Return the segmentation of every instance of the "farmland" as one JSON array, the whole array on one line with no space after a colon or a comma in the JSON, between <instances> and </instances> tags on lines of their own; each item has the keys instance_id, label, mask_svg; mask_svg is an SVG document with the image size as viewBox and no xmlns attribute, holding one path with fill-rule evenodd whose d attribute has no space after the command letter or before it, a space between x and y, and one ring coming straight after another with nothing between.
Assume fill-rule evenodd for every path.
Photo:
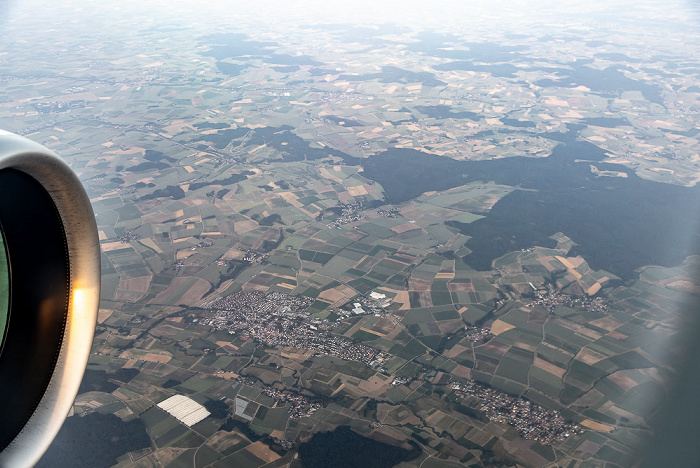
<instances>
[{"instance_id":1,"label":"farmland","mask_svg":"<svg viewBox=\"0 0 700 468\"><path fill-rule=\"evenodd\" d=\"M542 29L539 14L489 20L479 7L453 15L471 26L440 20L428 29L409 17L381 24L366 16L356 25L298 17L262 4L224 12L209 4L194 11L180 1L154 17L155 3L147 0L125 15L113 1L86 21L74 23L58 5L31 15L40 27L27 27L28 15L2 25L15 40L0 47L0 126L46 145L69 162L87 189L96 217L101 245L102 287L96 334L86 375L65 431L69 438L96 418L110 418L101 440L117 437L123 450L104 462L121 467L298 467L307 447L333 443L336 433L369 446L392 445L405 466L558 466L572 468L628 465L653 434L650 418L668 392L676 360L689 343L684 331L700 291L694 210L698 203L698 92L693 73L673 63L694 58L667 41L682 20L669 13L643 30L621 23L626 42L603 29L576 31ZM211 415L189 428L156 405L173 395L185 395L207 408ZM45 459L45 466L77 466L69 457ZM552 24L563 24L553 10L544 14ZM133 441L123 437L126 428L139 428ZM54 70L56 55L71 73ZM685 30L689 45L698 33Z\"/></svg>"}]
</instances>

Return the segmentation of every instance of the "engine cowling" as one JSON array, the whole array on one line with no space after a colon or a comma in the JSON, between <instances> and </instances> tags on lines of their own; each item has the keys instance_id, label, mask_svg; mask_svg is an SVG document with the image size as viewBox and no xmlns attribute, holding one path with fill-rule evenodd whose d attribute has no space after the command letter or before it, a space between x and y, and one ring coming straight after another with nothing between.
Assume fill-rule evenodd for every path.
<instances>
[{"instance_id":1,"label":"engine cowling","mask_svg":"<svg viewBox=\"0 0 700 468\"><path fill-rule=\"evenodd\" d=\"M77 176L63 160L41 145L16 135L0 131L0 224L6 260L0 259L0 294L5 291L5 300L0 302L0 379L0 467L21 467L34 465L42 456L60 429L71 408L81 382L90 352L98 309L100 286L100 253L97 229L89 198Z\"/></svg>"}]
</instances>

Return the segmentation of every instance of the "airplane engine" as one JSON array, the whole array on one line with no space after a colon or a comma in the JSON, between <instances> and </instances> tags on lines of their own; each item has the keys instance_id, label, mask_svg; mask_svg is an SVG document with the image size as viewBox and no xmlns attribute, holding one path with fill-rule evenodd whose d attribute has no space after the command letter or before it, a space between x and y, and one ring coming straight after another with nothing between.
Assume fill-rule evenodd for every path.
<instances>
[{"instance_id":1,"label":"airplane engine","mask_svg":"<svg viewBox=\"0 0 700 468\"><path fill-rule=\"evenodd\" d=\"M89 199L77 176L63 160L43 146L13 134L0 131L0 282L0 467L21 467L34 465L41 457L60 429L71 408L80 385L90 352L96 320L100 288L100 252L96 223Z\"/></svg>"}]
</instances>

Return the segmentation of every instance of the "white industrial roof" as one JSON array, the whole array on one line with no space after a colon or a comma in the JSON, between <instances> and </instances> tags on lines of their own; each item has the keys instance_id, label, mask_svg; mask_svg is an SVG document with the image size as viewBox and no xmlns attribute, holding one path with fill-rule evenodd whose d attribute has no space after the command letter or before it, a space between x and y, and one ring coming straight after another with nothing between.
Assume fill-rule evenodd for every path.
<instances>
[{"instance_id":1,"label":"white industrial roof","mask_svg":"<svg viewBox=\"0 0 700 468\"><path fill-rule=\"evenodd\" d=\"M203 406L190 398L183 395L175 395L157 404L157 406L164 410L180 421L188 426L191 426L201 421L211 414Z\"/></svg>"},{"instance_id":2,"label":"white industrial roof","mask_svg":"<svg viewBox=\"0 0 700 468\"><path fill-rule=\"evenodd\" d=\"M245 414L245 411L248 407L249 401L238 397L236 397L235 402L235 414L249 421L253 419L253 416Z\"/></svg>"}]
</instances>

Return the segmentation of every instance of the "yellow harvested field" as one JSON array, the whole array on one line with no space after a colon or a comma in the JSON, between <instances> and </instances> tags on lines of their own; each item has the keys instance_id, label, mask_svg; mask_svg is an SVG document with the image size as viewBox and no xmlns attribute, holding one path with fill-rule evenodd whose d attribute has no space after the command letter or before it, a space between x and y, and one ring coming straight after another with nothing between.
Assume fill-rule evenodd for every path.
<instances>
[{"instance_id":1,"label":"yellow harvested field","mask_svg":"<svg viewBox=\"0 0 700 468\"><path fill-rule=\"evenodd\" d=\"M131 399L131 398L117 390L113 392L112 391L112 395L121 400L126 401Z\"/></svg>"},{"instance_id":2,"label":"yellow harvested field","mask_svg":"<svg viewBox=\"0 0 700 468\"><path fill-rule=\"evenodd\" d=\"M320 168L319 173L323 178L329 179L335 181L341 182L342 180L341 178L336 175L331 173L327 168Z\"/></svg>"},{"instance_id":3,"label":"yellow harvested field","mask_svg":"<svg viewBox=\"0 0 700 468\"><path fill-rule=\"evenodd\" d=\"M97 322L101 324L102 323L110 317L114 311L115 310L107 309L99 309L98 312L97 318Z\"/></svg>"},{"instance_id":4,"label":"yellow harvested field","mask_svg":"<svg viewBox=\"0 0 700 468\"><path fill-rule=\"evenodd\" d=\"M399 303L402 304L399 310L403 310L411 308L410 307L409 291L399 291L401 292L397 293L393 300L395 303Z\"/></svg>"},{"instance_id":5,"label":"yellow harvested field","mask_svg":"<svg viewBox=\"0 0 700 468\"><path fill-rule=\"evenodd\" d=\"M458 365L455 369L452 370L452 375L459 377L466 378L468 379L471 378L471 369L467 367L462 365Z\"/></svg>"},{"instance_id":6,"label":"yellow harvested field","mask_svg":"<svg viewBox=\"0 0 700 468\"><path fill-rule=\"evenodd\" d=\"M557 270L557 266L553 264L553 257L549 256L538 257L537 261L543 266L550 272Z\"/></svg>"},{"instance_id":7,"label":"yellow harvested field","mask_svg":"<svg viewBox=\"0 0 700 468\"><path fill-rule=\"evenodd\" d=\"M555 375L561 379L564 375L566 370L537 357L536 356L534 363L535 367L537 367L551 374Z\"/></svg>"},{"instance_id":8,"label":"yellow harvested field","mask_svg":"<svg viewBox=\"0 0 700 468\"><path fill-rule=\"evenodd\" d=\"M352 196L356 197L358 196L367 195L368 193L367 189L364 186L360 185L361 186L348 187L347 190Z\"/></svg>"},{"instance_id":9,"label":"yellow harvested field","mask_svg":"<svg viewBox=\"0 0 700 468\"><path fill-rule=\"evenodd\" d=\"M576 330L579 334L584 336L592 340L597 340L601 338L602 336L601 334L587 328L581 326L576 329Z\"/></svg>"},{"instance_id":10,"label":"yellow harvested field","mask_svg":"<svg viewBox=\"0 0 700 468\"><path fill-rule=\"evenodd\" d=\"M608 378L626 392L637 386L639 382L637 382L628 376L622 371L618 371L608 376Z\"/></svg>"},{"instance_id":11,"label":"yellow harvested field","mask_svg":"<svg viewBox=\"0 0 700 468\"><path fill-rule=\"evenodd\" d=\"M462 345L456 344L452 349L448 350L447 350L443 353L444 355L445 356L449 358L453 358L459 355L468 351L468 348L467 348Z\"/></svg>"},{"instance_id":12,"label":"yellow harvested field","mask_svg":"<svg viewBox=\"0 0 700 468\"><path fill-rule=\"evenodd\" d=\"M502 333L515 328L515 326L506 322L505 322L500 319L497 319L493 324L491 328L491 333L496 336Z\"/></svg>"},{"instance_id":13,"label":"yellow harvested field","mask_svg":"<svg viewBox=\"0 0 700 468\"><path fill-rule=\"evenodd\" d=\"M390 383L392 379L383 380L376 375L366 380L362 380L358 386L358 388L368 393L379 393L390 388Z\"/></svg>"},{"instance_id":14,"label":"yellow harvested field","mask_svg":"<svg viewBox=\"0 0 700 468\"><path fill-rule=\"evenodd\" d=\"M240 235L248 232L258 228L258 224L254 221L242 220L244 221L239 221L234 224L234 229L235 233Z\"/></svg>"},{"instance_id":15,"label":"yellow harvested field","mask_svg":"<svg viewBox=\"0 0 700 468\"><path fill-rule=\"evenodd\" d=\"M593 295L597 293L601 288L602 287L600 283L596 282L585 292L589 295Z\"/></svg>"},{"instance_id":16,"label":"yellow harvested field","mask_svg":"<svg viewBox=\"0 0 700 468\"><path fill-rule=\"evenodd\" d=\"M436 274L435 278L438 279L453 279L455 276L454 272L440 272Z\"/></svg>"},{"instance_id":17,"label":"yellow harvested field","mask_svg":"<svg viewBox=\"0 0 700 468\"><path fill-rule=\"evenodd\" d=\"M354 297L357 293L354 289L346 285L340 285L340 286L322 291L318 298L330 300L334 304L341 302L347 302L350 298ZM296 278L292 278L296 284ZM284 284L279 283L280 287Z\"/></svg>"},{"instance_id":18,"label":"yellow harvested field","mask_svg":"<svg viewBox=\"0 0 700 468\"><path fill-rule=\"evenodd\" d=\"M439 410L436 410L430 414L426 417L425 416L425 421L431 426L435 427L435 426L439 425L442 420L448 416L443 412ZM449 420L455 420L451 418L450 418Z\"/></svg>"},{"instance_id":19,"label":"yellow harvested field","mask_svg":"<svg viewBox=\"0 0 700 468\"><path fill-rule=\"evenodd\" d=\"M146 238L144 239L140 239L139 242L143 245L154 250L155 252L159 253L163 253L162 248L161 250L152 238Z\"/></svg>"},{"instance_id":20,"label":"yellow harvested field","mask_svg":"<svg viewBox=\"0 0 700 468\"><path fill-rule=\"evenodd\" d=\"M294 193L290 192L282 192L277 195L286 201L290 203L294 201L298 200L298 198Z\"/></svg>"},{"instance_id":21,"label":"yellow harvested field","mask_svg":"<svg viewBox=\"0 0 700 468\"><path fill-rule=\"evenodd\" d=\"M101 244L101 248L103 252L107 252L125 248L129 248L131 247L127 244L121 242L121 241L118 241L114 242L110 242Z\"/></svg>"},{"instance_id":22,"label":"yellow harvested field","mask_svg":"<svg viewBox=\"0 0 700 468\"><path fill-rule=\"evenodd\" d=\"M585 348L580 350L578 354L576 355L576 359L586 364L593 365L598 362L606 358L606 356L602 354L592 350Z\"/></svg>"},{"instance_id":23,"label":"yellow harvested field","mask_svg":"<svg viewBox=\"0 0 700 468\"><path fill-rule=\"evenodd\" d=\"M149 353L141 357L142 360L150 362L166 363L170 361L172 359L171 356L166 355L162 354L153 353Z\"/></svg>"},{"instance_id":24,"label":"yellow harvested field","mask_svg":"<svg viewBox=\"0 0 700 468\"><path fill-rule=\"evenodd\" d=\"M693 293L700 293L700 286L687 279L676 279L676 280L665 282L665 286L669 288L688 292Z\"/></svg>"},{"instance_id":25,"label":"yellow harvested field","mask_svg":"<svg viewBox=\"0 0 700 468\"><path fill-rule=\"evenodd\" d=\"M120 358L125 359L137 361L139 360L151 362L165 363L169 362L172 358L171 354L159 353L148 353L140 352L137 350L128 350L123 352L119 356Z\"/></svg>"},{"instance_id":26,"label":"yellow harvested field","mask_svg":"<svg viewBox=\"0 0 700 468\"><path fill-rule=\"evenodd\" d=\"M282 457L276 453L269 448L269 446L260 441L259 441L252 444L245 449L258 458L262 460L267 464L277 460Z\"/></svg>"},{"instance_id":27,"label":"yellow harvested field","mask_svg":"<svg viewBox=\"0 0 700 468\"><path fill-rule=\"evenodd\" d=\"M309 358L312 353L310 350L303 353L298 352L295 348L286 348L285 350L280 352L280 356L284 358L288 358L297 361L302 362Z\"/></svg>"},{"instance_id":28,"label":"yellow harvested field","mask_svg":"<svg viewBox=\"0 0 700 468\"><path fill-rule=\"evenodd\" d=\"M218 341L216 342L217 346L223 347L227 346L237 350L238 348L238 347L229 342L223 341Z\"/></svg>"},{"instance_id":29,"label":"yellow harvested field","mask_svg":"<svg viewBox=\"0 0 700 468\"><path fill-rule=\"evenodd\" d=\"M176 260L182 260L187 258L195 254L196 254L196 252L189 249L185 250L178 250L176 254Z\"/></svg>"},{"instance_id":30,"label":"yellow harvested field","mask_svg":"<svg viewBox=\"0 0 700 468\"><path fill-rule=\"evenodd\" d=\"M192 305L197 305L201 301L204 296L211 288L211 284L207 281L202 279L198 279L196 283L183 295L180 301L181 304Z\"/></svg>"},{"instance_id":31,"label":"yellow harvested field","mask_svg":"<svg viewBox=\"0 0 700 468\"><path fill-rule=\"evenodd\" d=\"M599 423L589 419L587 419L583 421L582 420L581 425L590 429L601 432L612 432L615 428L611 426L605 424Z\"/></svg>"},{"instance_id":32,"label":"yellow harvested field","mask_svg":"<svg viewBox=\"0 0 700 468\"><path fill-rule=\"evenodd\" d=\"M210 290L211 285L208 281L201 279L197 279L194 283L184 294L180 294L185 284L191 280L191 277L176 277L166 290L157 295L153 301L156 303L163 304L172 302L192 306L197 305L205 294Z\"/></svg>"},{"instance_id":33,"label":"yellow harvested field","mask_svg":"<svg viewBox=\"0 0 700 468\"><path fill-rule=\"evenodd\" d=\"M382 337L386 336L382 333L368 328L362 327L361 326L360 330L363 331Z\"/></svg>"},{"instance_id":34,"label":"yellow harvested field","mask_svg":"<svg viewBox=\"0 0 700 468\"><path fill-rule=\"evenodd\" d=\"M581 261L576 260L580 258L574 258L568 259L561 256L555 256L556 259L564 265L567 269L569 273L576 277L576 279L581 279L582 275L574 269L581 264L583 259L580 259Z\"/></svg>"},{"instance_id":35,"label":"yellow harvested field","mask_svg":"<svg viewBox=\"0 0 700 468\"><path fill-rule=\"evenodd\" d=\"M289 280L296 282L296 277L282 274L278 273L268 273L272 276L278 278Z\"/></svg>"},{"instance_id":36,"label":"yellow harvested field","mask_svg":"<svg viewBox=\"0 0 700 468\"><path fill-rule=\"evenodd\" d=\"M332 392L332 394L330 396L331 398L335 396L337 394L345 387L345 383L342 383L336 390Z\"/></svg>"},{"instance_id":37,"label":"yellow harvested field","mask_svg":"<svg viewBox=\"0 0 700 468\"><path fill-rule=\"evenodd\" d=\"M164 132L175 134L183 131L185 128L194 129L188 122L187 120L176 120L171 124L163 128Z\"/></svg>"}]
</instances>

